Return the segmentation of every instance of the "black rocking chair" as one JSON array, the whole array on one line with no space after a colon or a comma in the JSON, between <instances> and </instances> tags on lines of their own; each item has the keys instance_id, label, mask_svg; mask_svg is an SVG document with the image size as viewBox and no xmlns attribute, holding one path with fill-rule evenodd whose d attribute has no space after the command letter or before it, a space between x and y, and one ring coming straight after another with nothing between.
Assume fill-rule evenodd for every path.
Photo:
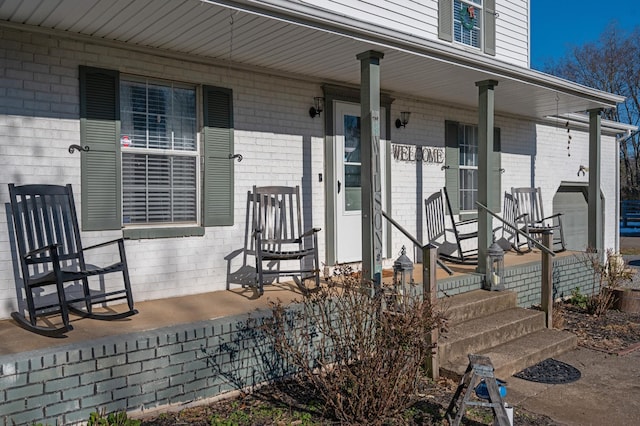
<instances>
[{"instance_id":1,"label":"black rocking chair","mask_svg":"<svg viewBox=\"0 0 640 426\"><path fill-rule=\"evenodd\" d=\"M53 337L60 336L74 328L69 321L69 311L83 317L105 320L121 319L136 314L133 304L123 238L87 247L82 246L71 185L31 185L17 186L9 184L12 216L27 307L28 318L21 312L13 312L12 317L21 326L36 333ZM91 250L101 256L114 257L112 253L107 254L105 248L113 244L118 247L119 260L108 266L100 267L86 264L85 253ZM126 299L129 309L123 312L116 312L105 306L109 302ZM104 276L117 272L122 273L123 287L112 279ZM89 277L97 277L100 286L89 285ZM45 318L46 326L38 325L37 318ZM51 321L52 317L59 314L62 323ZM94 305L105 307L98 312L94 311ZM117 289L111 290L117 284Z\"/></svg>"}]
</instances>

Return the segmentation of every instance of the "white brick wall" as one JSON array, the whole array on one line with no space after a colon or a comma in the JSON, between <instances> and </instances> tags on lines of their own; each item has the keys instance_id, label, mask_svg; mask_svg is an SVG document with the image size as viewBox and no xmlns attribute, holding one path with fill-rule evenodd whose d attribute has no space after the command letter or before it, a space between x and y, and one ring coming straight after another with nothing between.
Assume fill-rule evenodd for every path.
<instances>
[{"instance_id":1,"label":"white brick wall","mask_svg":"<svg viewBox=\"0 0 640 426\"><path fill-rule=\"evenodd\" d=\"M205 236L187 238L127 240L126 245L135 300L142 300L226 289L227 264L225 258L244 247L247 191L255 184L300 185L304 202L306 225L323 228L320 234L321 261L325 252L325 216L324 182L319 182L318 175L324 172L324 119L310 119L307 113L313 97L322 94L318 83L229 69L226 63L210 64L165 58L147 53L0 28L0 59L4 61L0 72L0 199L8 203L7 183L19 184L48 182L73 184L77 203L80 199L80 153L69 154L68 145L79 144L78 65L118 68L121 72L233 88L235 127L235 152L244 155L244 161L235 164L235 226L207 228ZM588 165L587 133L572 131L571 158L566 157L566 129L498 116L495 124L502 129L503 163L504 170L502 187L541 185L545 194L545 210L551 214L553 195L561 181L586 181L588 176L576 176L579 165ZM439 166L425 164L419 170L414 163L391 161L393 217L419 239L423 222L423 199L444 185L444 174ZM411 120L406 128L391 128L391 142L444 147L444 120L454 120L471 124L477 123L477 112L396 95L391 112L392 124L402 111L412 111ZM0 318L7 318L16 307L16 266L13 262L6 214L0 216ZM607 200L606 247L614 245L615 180L613 164L616 160L611 138L603 138L603 190ZM83 235L86 245L119 237L121 232L90 232ZM398 231L393 231L391 260L396 258L402 245L412 246ZM242 252L231 259L231 272L242 266Z\"/></svg>"},{"instance_id":2,"label":"white brick wall","mask_svg":"<svg viewBox=\"0 0 640 426\"><path fill-rule=\"evenodd\" d=\"M226 289L227 255L244 247L245 232L246 194L254 184L300 185L307 205L313 205L313 211L305 215L312 221L308 226L324 227L324 208L323 185L316 176L323 171L323 130L321 120L312 120L307 113L313 97L318 95L319 85L229 69L225 64L218 66L166 59L151 55L64 39L57 39L2 28L0 37L3 41L1 53L6 65L0 69L4 97L0 107L0 199L8 203L7 183L23 184L48 182L73 185L77 204L80 200L80 155L67 152L69 144L79 144L78 65L85 65L118 69L122 72L189 82L223 86L234 90L235 151L243 155L245 160L235 164L235 226L207 228L205 237L134 240L125 241L135 300L141 300ZM15 277L6 217L4 213L0 217L0 318L6 318L17 308ZM92 232L83 234L85 245L118 237L122 232ZM233 259L231 272L242 264L241 255ZM324 256L324 239L320 255Z\"/></svg>"}]
</instances>

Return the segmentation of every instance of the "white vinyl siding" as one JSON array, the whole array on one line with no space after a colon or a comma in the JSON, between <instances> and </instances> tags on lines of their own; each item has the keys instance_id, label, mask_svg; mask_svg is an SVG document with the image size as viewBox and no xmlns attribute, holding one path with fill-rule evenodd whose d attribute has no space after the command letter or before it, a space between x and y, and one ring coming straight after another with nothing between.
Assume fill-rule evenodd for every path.
<instances>
[{"instance_id":1,"label":"white vinyl siding","mask_svg":"<svg viewBox=\"0 0 640 426\"><path fill-rule=\"evenodd\" d=\"M309 5L295 1L286 2L271 0L265 0L264 3L276 5L280 7L284 4L293 10L312 16L324 16L328 13L333 13L342 21L347 22L354 27L364 28L373 31L387 30L394 31L399 35L406 35L425 40L452 42L452 39L443 38L440 27L440 8L447 4L452 9L452 0L445 1L441 0L436 1L374 0L367 1L355 0L318 0ZM494 13L495 29L494 39L495 52L485 51L487 55L494 55L497 59L520 66L529 67L529 1L494 0L495 4L492 8L486 0L482 2L485 13ZM482 25L488 25L486 15L482 15ZM451 35L452 27L447 31ZM450 12L448 17L453 18ZM466 0L470 3L474 0Z\"/></svg>"}]
</instances>

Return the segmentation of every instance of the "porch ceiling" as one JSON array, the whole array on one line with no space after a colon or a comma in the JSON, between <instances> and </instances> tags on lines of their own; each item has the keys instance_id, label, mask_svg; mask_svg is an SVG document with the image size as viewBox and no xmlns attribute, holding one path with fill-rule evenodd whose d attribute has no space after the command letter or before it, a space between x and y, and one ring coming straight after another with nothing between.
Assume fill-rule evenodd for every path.
<instances>
[{"instance_id":1,"label":"porch ceiling","mask_svg":"<svg viewBox=\"0 0 640 426\"><path fill-rule=\"evenodd\" d=\"M358 86L360 82L360 68L356 55L371 48L385 53L381 63L381 89L394 95L414 96L473 108L477 106L478 92L474 82L489 79L497 80L495 111L530 117L542 117L597 108L610 108L622 101L622 97L595 90L524 68L486 58L426 40L418 39L408 34L401 37L382 28L371 28L365 23L335 20L297 2L240 0L236 1L182 0L163 1L154 0L0 0L0 20L15 24L21 24L79 34L105 40L196 56L202 59L229 63L333 83ZM297 11L285 10L278 6L285 3L289 7L298 7Z\"/></svg>"}]
</instances>

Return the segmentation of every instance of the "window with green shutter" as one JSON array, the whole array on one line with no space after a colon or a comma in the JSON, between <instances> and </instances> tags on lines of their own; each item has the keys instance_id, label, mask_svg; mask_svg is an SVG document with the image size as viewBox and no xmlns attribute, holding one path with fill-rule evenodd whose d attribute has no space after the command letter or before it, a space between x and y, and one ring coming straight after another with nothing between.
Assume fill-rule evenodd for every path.
<instances>
[{"instance_id":1,"label":"window with green shutter","mask_svg":"<svg viewBox=\"0 0 640 426\"><path fill-rule=\"evenodd\" d=\"M451 206L453 213L468 216L475 214L477 210L476 204L478 191L478 129L476 125L463 124L452 121L445 121L445 184L450 197ZM501 181L501 152L500 129L494 128L494 143L490 174L492 179L492 184L490 190L490 207L495 211L500 211Z\"/></svg>"},{"instance_id":2,"label":"window with green shutter","mask_svg":"<svg viewBox=\"0 0 640 426\"><path fill-rule=\"evenodd\" d=\"M196 103L198 87L194 85L121 75L114 71L81 67L81 138L91 149L83 153L82 190L83 230L124 229L125 236L132 238L146 238L200 235L204 233L203 226L233 225L233 165L229 157L233 150L232 95L229 89L203 88L203 105L201 110ZM200 110L204 116L203 128L198 130L198 116ZM222 102L218 95L212 107L212 95L216 91L224 94Z\"/></svg>"},{"instance_id":3,"label":"window with green shutter","mask_svg":"<svg viewBox=\"0 0 640 426\"><path fill-rule=\"evenodd\" d=\"M495 55L496 32L495 9L495 0L439 0L438 4L439 10L438 35L441 40L458 43L480 49L486 54Z\"/></svg>"}]
</instances>

